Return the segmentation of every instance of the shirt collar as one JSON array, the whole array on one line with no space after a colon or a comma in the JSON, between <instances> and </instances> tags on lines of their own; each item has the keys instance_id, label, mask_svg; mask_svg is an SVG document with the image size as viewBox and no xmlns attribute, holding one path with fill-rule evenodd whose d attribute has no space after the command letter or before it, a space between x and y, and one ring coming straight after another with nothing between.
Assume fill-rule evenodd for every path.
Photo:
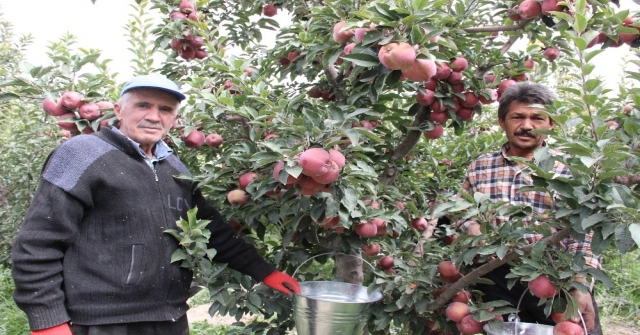
<instances>
[{"instance_id":1,"label":"shirt collar","mask_svg":"<svg viewBox=\"0 0 640 335\"><path fill-rule=\"evenodd\" d=\"M162 160L171 155L173 151L164 141L160 140L154 145L153 154L154 158L158 160ZM123 136L132 143L140 155L144 158L148 158L145 152L140 146L140 144L122 133L117 127L111 127L114 132Z\"/></svg>"}]
</instances>

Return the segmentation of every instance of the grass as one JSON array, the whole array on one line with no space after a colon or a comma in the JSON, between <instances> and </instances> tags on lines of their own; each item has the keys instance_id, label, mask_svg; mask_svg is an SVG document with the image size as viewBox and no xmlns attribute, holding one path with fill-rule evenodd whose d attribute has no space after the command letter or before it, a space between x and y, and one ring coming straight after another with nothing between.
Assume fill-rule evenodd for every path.
<instances>
[{"instance_id":1,"label":"grass","mask_svg":"<svg viewBox=\"0 0 640 335\"><path fill-rule=\"evenodd\" d=\"M616 253L606 253L603 255L604 269L612 279L612 287L608 290L600 283L596 285L596 299L603 324L611 322L625 325L640 326L640 261L640 251L636 250L625 255L620 255Z\"/></svg>"},{"instance_id":2,"label":"grass","mask_svg":"<svg viewBox=\"0 0 640 335\"><path fill-rule=\"evenodd\" d=\"M26 315L18 308L13 299L12 296L14 289L14 284L11 275L11 270L0 265L0 334L9 334L14 335L29 334L30 332Z\"/></svg>"}]
</instances>

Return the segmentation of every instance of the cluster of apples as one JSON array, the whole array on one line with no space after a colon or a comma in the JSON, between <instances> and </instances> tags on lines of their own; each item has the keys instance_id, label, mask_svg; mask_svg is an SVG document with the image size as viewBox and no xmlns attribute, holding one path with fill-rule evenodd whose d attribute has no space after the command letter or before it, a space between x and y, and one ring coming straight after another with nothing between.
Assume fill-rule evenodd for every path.
<instances>
[{"instance_id":1,"label":"cluster of apples","mask_svg":"<svg viewBox=\"0 0 640 335\"><path fill-rule=\"evenodd\" d=\"M312 195L326 189L326 185L334 182L339 178L340 172L346 161L344 155L335 149L326 150L323 148L310 148L301 153L297 157L297 164L302 168L302 172L297 178L291 175L287 175L285 180L281 174L281 172L284 167L284 162L280 161L275 165L273 173L274 179L282 184L287 188L291 188L297 185L301 186L301 195Z\"/></svg>"},{"instance_id":2,"label":"cluster of apples","mask_svg":"<svg viewBox=\"0 0 640 335\"><path fill-rule=\"evenodd\" d=\"M260 176L256 172L250 171L241 175L238 180L238 188L230 191L227 195L227 199L232 205L239 206L244 204L248 201L249 197L246 192L246 188L253 180Z\"/></svg>"},{"instance_id":3,"label":"cluster of apples","mask_svg":"<svg viewBox=\"0 0 640 335\"><path fill-rule=\"evenodd\" d=\"M579 316L567 316L567 311L559 313L552 309L550 316L556 324L554 327L554 334L561 335L583 335L584 331L580 323L581 321ZM550 299L559 294L559 290L546 275L539 275L538 277L528 282L528 290L535 296L542 299Z\"/></svg>"},{"instance_id":4,"label":"cluster of apples","mask_svg":"<svg viewBox=\"0 0 640 335\"><path fill-rule=\"evenodd\" d=\"M207 57L207 52L202 48L204 44L204 39L199 36L195 36L189 34L180 39L173 39L170 43L171 48L177 51L180 57L186 60L197 59L203 59ZM187 0L182 0L179 6L179 11L172 12L170 15L171 20L196 20L200 19L201 14L198 13L194 4Z\"/></svg>"},{"instance_id":5,"label":"cluster of apples","mask_svg":"<svg viewBox=\"0 0 640 335\"><path fill-rule=\"evenodd\" d=\"M58 117L58 124L61 129L68 131L79 131L76 121L81 120L93 121L99 118L103 115L103 111L113 110L113 104L105 101L95 102L87 101L81 93L73 91L67 91L62 94L56 103L48 97L43 98L42 109L49 115ZM95 130L88 126L83 128L83 133L91 133ZM110 119L106 119L100 122L100 126L106 126Z\"/></svg>"},{"instance_id":6,"label":"cluster of apples","mask_svg":"<svg viewBox=\"0 0 640 335\"><path fill-rule=\"evenodd\" d=\"M193 129L189 134L181 137L186 147L194 149L200 148L204 144L210 147L217 148L223 143L223 137L216 133L211 133L205 136L204 133L197 129Z\"/></svg>"},{"instance_id":7,"label":"cluster of apples","mask_svg":"<svg viewBox=\"0 0 640 335\"><path fill-rule=\"evenodd\" d=\"M398 70L402 72L401 79L417 82L425 82L425 88L418 91L416 99L419 104L430 107L432 111L430 119L435 125L433 129L424 133L426 139L435 139L441 137L443 133L443 125L450 117L448 111L456 114L464 121L470 121L475 114L475 109L479 104L479 94L466 90L463 82L464 76L463 72L468 68L468 60L464 57L457 57L449 62L443 62L437 63L428 59L420 58L417 53L418 45L414 46L402 41L393 41L379 47L378 58L381 64L391 70ZM376 29L376 25L372 24L367 28L344 29L346 22L340 21L333 26L333 38L336 43L343 44L354 38L355 42L347 44L342 51L343 56L351 53L356 44L362 42L367 32ZM448 94L453 102L451 106L444 103L442 99L436 98L435 90L437 90ZM439 38L435 36L428 42L432 43L437 42ZM321 96L312 89L308 95Z\"/></svg>"}]
</instances>

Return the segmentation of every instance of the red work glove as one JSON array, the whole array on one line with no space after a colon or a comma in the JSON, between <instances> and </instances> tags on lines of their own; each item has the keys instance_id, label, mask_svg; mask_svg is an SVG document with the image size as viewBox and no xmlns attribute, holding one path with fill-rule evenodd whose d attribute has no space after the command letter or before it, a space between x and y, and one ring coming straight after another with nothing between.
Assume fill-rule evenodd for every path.
<instances>
[{"instance_id":1,"label":"red work glove","mask_svg":"<svg viewBox=\"0 0 640 335\"><path fill-rule=\"evenodd\" d=\"M53 327L39 330L31 331L31 335L72 335L69 325L65 323Z\"/></svg>"},{"instance_id":2,"label":"red work glove","mask_svg":"<svg viewBox=\"0 0 640 335\"><path fill-rule=\"evenodd\" d=\"M269 287L284 293L290 295L292 291L298 294L301 294L299 283L293 278L287 274L279 271L274 271L263 279L263 283Z\"/></svg>"}]
</instances>

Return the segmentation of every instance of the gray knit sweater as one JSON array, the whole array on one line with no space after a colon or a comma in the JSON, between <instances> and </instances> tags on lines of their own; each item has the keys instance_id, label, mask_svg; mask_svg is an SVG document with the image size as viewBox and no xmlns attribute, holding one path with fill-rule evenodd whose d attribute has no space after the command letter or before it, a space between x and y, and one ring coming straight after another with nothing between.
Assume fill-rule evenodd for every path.
<instances>
[{"instance_id":1,"label":"gray knit sweater","mask_svg":"<svg viewBox=\"0 0 640 335\"><path fill-rule=\"evenodd\" d=\"M18 306L26 312L32 330L43 329L69 321L83 325L89 325L170 320L179 318L186 312L188 293L192 277L191 272L170 261L170 256L178 247L177 240L162 231L176 227L175 221L180 217L186 218L186 211L197 205L199 218L211 220L209 227L212 233L209 245L218 251L215 259L260 281L275 269L257 254L255 248L236 236L230 226L224 223L219 213L209 205L191 181L174 178L178 174L189 174L184 164L174 155L157 163L155 174L128 140L107 128L95 134L77 136L62 144L47 159L39 185L13 247L13 276L16 286L14 298Z\"/></svg>"}]
</instances>

